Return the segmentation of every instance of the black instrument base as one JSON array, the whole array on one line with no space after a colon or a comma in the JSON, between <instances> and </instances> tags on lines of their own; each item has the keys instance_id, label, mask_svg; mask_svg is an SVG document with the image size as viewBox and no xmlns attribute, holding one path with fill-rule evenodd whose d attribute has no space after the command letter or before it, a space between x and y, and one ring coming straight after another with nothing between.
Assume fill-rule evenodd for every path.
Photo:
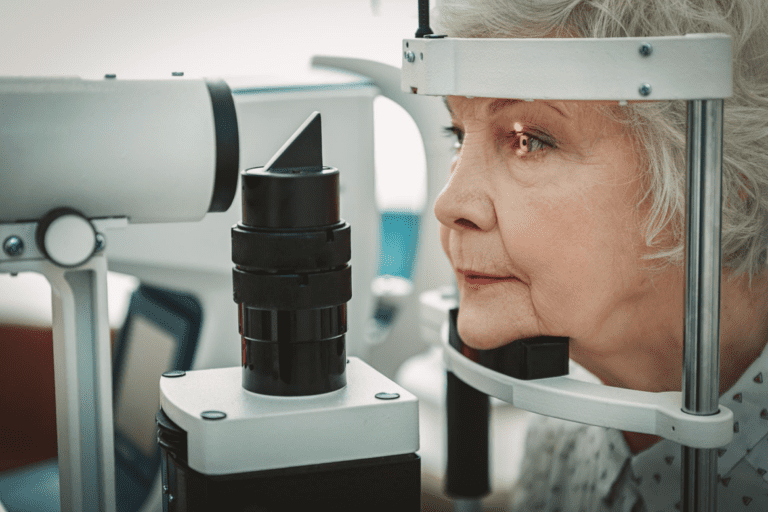
<instances>
[{"instance_id":1,"label":"black instrument base","mask_svg":"<svg viewBox=\"0 0 768 512\"><path fill-rule=\"evenodd\" d=\"M164 512L196 512L200 511L255 512L297 511L315 510L392 512L417 512L420 508L420 457L415 453L391 456L226 475L211 476L202 474L189 467L186 462L186 433L173 423L161 410L158 414L159 440L161 446ZM178 442L162 442L172 437Z\"/></svg>"}]
</instances>

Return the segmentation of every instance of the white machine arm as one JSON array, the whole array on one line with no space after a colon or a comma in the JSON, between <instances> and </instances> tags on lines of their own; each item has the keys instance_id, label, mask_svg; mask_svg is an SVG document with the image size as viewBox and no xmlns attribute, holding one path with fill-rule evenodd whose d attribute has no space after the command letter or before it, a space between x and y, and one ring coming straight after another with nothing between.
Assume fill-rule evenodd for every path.
<instances>
[{"instance_id":1,"label":"white machine arm","mask_svg":"<svg viewBox=\"0 0 768 512\"><path fill-rule=\"evenodd\" d=\"M0 272L12 273L34 271L43 274L51 284L58 457L62 511L114 511L116 507L112 403L111 346L107 310L107 265L104 253L91 254L98 238L77 240L77 230L65 225L52 227L44 249L52 259L55 254L65 259L79 252L85 255L86 262L60 266L45 258L40 247L35 244L35 234L38 223L0 224L0 239L13 242L20 254L16 256L0 253ZM93 221L95 232L101 234L107 229L125 227L126 219L102 219ZM72 219L71 214L61 221Z\"/></svg>"}]
</instances>

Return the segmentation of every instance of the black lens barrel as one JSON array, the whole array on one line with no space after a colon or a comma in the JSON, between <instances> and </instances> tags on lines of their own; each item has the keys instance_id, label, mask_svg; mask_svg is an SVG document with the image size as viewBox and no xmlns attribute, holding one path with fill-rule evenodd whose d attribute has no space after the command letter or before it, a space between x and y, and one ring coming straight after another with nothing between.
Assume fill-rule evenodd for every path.
<instances>
[{"instance_id":1,"label":"black lens barrel","mask_svg":"<svg viewBox=\"0 0 768 512\"><path fill-rule=\"evenodd\" d=\"M339 389L346 384L346 358L347 302L351 299L350 226L339 217L339 174L337 169L322 166L320 118L316 112L299 130L267 166L241 172L243 221L232 228L233 283L234 299L238 304L242 347L243 387L251 392L282 396L299 396L323 393Z\"/></svg>"}]
</instances>

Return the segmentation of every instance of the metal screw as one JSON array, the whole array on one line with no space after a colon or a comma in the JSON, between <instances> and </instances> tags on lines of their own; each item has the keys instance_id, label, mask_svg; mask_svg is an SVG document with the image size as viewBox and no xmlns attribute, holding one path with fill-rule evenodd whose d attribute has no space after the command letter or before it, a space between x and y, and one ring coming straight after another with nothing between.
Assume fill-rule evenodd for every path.
<instances>
[{"instance_id":1,"label":"metal screw","mask_svg":"<svg viewBox=\"0 0 768 512\"><path fill-rule=\"evenodd\" d=\"M640 86L639 91L640 95L645 96L649 96L651 93L651 85L646 83L645 83Z\"/></svg>"},{"instance_id":2,"label":"metal screw","mask_svg":"<svg viewBox=\"0 0 768 512\"><path fill-rule=\"evenodd\" d=\"M226 418L226 413L219 411L212 410L210 411L205 411L201 413L201 418L208 420L218 420Z\"/></svg>"},{"instance_id":3,"label":"metal screw","mask_svg":"<svg viewBox=\"0 0 768 512\"><path fill-rule=\"evenodd\" d=\"M415 56L414 52L410 51L404 53L404 58L405 58L407 62L412 63L415 61Z\"/></svg>"},{"instance_id":4,"label":"metal screw","mask_svg":"<svg viewBox=\"0 0 768 512\"><path fill-rule=\"evenodd\" d=\"M172 76L175 77L182 77L184 76L184 72L176 71L177 72L172 72Z\"/></svg>"},{"instance_id":5,"label":"metal screw","mask_svg":"<svg viewBox=\"0 0 768 512\"><path fill-rule=\"evenodd\" d=\"M106 79L114 79L116 78L116 74L105 74L104 77Z\"/></svg>"},{"instance_id":6,"label":"metal screw","mask_svg":"<svg viewBox=\"0 0 768 512\"><path fill-rule=\"evenodd\" d=\"M648 43L644 43L640 46L639 51L639 52L641 56L646 57L650 56L653 50L652 45Z\"/></svg>"},{"instance_id":7,"label":"metal screw","mask_svg":"<svg viewBox=\"0 0 768 512\"><path fill-rule=\"evenodd\" d=\"M375 395L375 398L382 400L392 400L397 399L401 396L397 393L381 392Z\"/></svg>"},{"instance_id":8,"label":"metal screw","mask_svg":"<svg viewBox=\"0 0 768 512\"><path fill-rule=\"evenodd\" d=\"M104 250L106 246L106 240L105 236L101 233L97 233L96 236L96 244L95 248L96 252L100 252Z\"/></svg>"},{"instance_id":9,"label":"metal screw","mask_svg":"<svg viewBox=\"0 0 768 512\"><path fill-rule=\"evenodd\" d=\"M162 490L163 494L168 494L169 490L168 486L167 485L163 485Z\"/></svg>"},{"instance_id":10,"label":"metal screw","mask_svg":"<svg viewBox=\"0 0 768 512\"><path fill-rule=\"evenodd\" d=\"M23 240L17 236L13 235L5 239L3 245L3 249L6 254L11 257L16 257L21 255L24 251L24 245Z\"/></svg>"},{"instance_id":11,"label":"metal screw","mask_svg":"<svg viewBox=\"0 0 768 512\"><path fill-rule=\"evenodd\" d=\"M181 377L187 374L185 373L187 372L180 370L171 370L173 371L168 371L163 373L162 375L163 377L172 378Z\"/></svg>"},{"instance_id":12,"label":"metal screw","mask_svg":"<svg viewBox=\"0 0 768 512\"><path fill-rule=\"evenodd\" d=\"M174 495L170 494L168 496L168 502L169 504L173 502L175 498Z\"/></svg>"}]
</instances>

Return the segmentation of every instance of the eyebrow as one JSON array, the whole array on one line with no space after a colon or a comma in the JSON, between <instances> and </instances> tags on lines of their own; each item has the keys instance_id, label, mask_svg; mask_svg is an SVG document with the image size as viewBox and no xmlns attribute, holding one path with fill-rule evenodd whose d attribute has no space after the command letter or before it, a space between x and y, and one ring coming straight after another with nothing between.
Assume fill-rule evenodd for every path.
<instances>
[{"instance_id":1,"label":"eyebrow","mask_svg":"<svg viewBox=\"0 0 768 512\"><path fill-rule=\"evenodd\" d=\"M519 103L525 102L525 100L515 99L498 99L489 104L488 111L490 115L494 115L503 109ZM544 100L542 103L554 110L563 117L567 118L569 117L559 109ZM445 105L452 117L455 117L454 111L451 108L446 95L443 99Z\"/></svg>"},{"instance_id":2,"label":"eyebrow","mask_svg":"<svg viewBox=\"0 0 768 512\"><path fill-rule=\"evenodd\" d=\"M489 114L493 115L505 108L516 104L525 102L525 100L515 99L497 99L490 104L488 108ZM546 101L542 101L542 104L547 106L551 108L563 117L568 118L561 110L555 107Z\"/></svg>"}]
</instances>

